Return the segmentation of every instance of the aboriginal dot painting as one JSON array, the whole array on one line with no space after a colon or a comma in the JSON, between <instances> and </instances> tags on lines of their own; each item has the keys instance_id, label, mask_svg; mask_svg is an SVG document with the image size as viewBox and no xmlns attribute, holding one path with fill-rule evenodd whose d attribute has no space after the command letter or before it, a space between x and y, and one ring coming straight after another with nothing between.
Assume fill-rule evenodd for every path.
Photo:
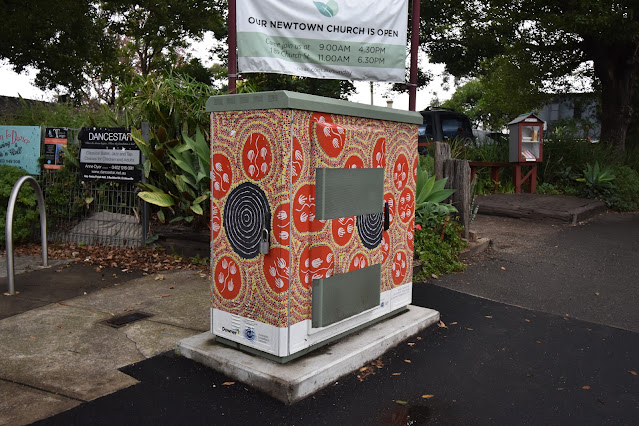
<instances>
[{"instance_id":1,"label":"aboriginal dot painting","mask_svg":"<svg viewBox=\"0 0 639 426\"><path fill-rule=\"evenodd\" d=\"M382 266L381 292L387 291L411 281L414 228L414 202L417 158L415 125L309 111L276 109L259 111L217 112L212 114L211 210L212 224L212 302L214 308L279 327L287 327L311 317L313 279L324 278L377 264ZM379 203L389 205L390 229L383 229L383 214L379 213L321 221L315 218L315 168L379 168L385 168L384 197ZM270 246L268 254L260 253L259 246L266 222Z\"/></svg>"}]
</instances>

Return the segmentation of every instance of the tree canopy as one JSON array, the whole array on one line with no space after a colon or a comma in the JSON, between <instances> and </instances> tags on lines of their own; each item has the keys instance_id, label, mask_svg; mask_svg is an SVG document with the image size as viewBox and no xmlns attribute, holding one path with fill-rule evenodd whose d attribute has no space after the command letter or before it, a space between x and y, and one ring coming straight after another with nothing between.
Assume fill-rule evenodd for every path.
<instances>
[{"instance_id":1,"label":"tree canopy","mask_svg":"<svg viewBox=\"0 0 639 426\"><path fill-rule=\"evenodd\" d=\"M50 1L34 0L28 2L8 0L4 2L3 18L12 31L6 31L0 39L0 57L8 60L19 73L30 65L37 70L36 85L43 89L60 89L77 99L88 95L91 88L111 104L114 100L116 85L131 79L134 74L148 75L154 72L163 72L182 67L182 72L196 72L200 79L205 78L201 64L194 62L183 50L191 39L198 39L206 31L224 32L222 0L139 0L89 0L85 1L59 0L53 5Z\"/></svg>"},{"instance_id":2,"label":"tree canopy","mask_svg":"<svg viewBox=\"0 0 639 426\"><path fill-rule=\"evenodd\" d=\"M639 3L632 0L601 2L594 0L486 0L422 0L421 5L421 44L433 63L445 63L447 72L457 77L484 77L506 63L520 71L521 77L518 84L535 85L541 94L569 89L569 77L588 63L601 94L602 122L601 138L623 151L626 135L632 116L631 100L639 65ZM510 95L516 89L511 86Z\"/></svg>"}]
</instances>

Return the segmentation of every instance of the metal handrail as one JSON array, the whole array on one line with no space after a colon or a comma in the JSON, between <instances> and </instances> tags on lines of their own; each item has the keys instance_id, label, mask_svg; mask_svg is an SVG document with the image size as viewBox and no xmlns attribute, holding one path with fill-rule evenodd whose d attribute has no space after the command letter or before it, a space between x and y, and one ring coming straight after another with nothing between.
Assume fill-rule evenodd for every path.
<instances>
[{"instance_id":1,"label":"metal handrail","mask_svg":"<svg viewBox=\"0 0 639 426\"><path fill-rule=\"evenodd\" d=\"M31 176L23 176L15 183L11 192L7 209L5 230L7 261L8 295L15 295L15 288L14 281L15 277L14 268L13 243L13 218L16 200L20 190L23 184L28 181L34 189L39 207L41 231L42 251L42 259L43 267L48 267L47 248L46 217L44 198L41 188L35 179Z\"/></svg>"}]
</instances>

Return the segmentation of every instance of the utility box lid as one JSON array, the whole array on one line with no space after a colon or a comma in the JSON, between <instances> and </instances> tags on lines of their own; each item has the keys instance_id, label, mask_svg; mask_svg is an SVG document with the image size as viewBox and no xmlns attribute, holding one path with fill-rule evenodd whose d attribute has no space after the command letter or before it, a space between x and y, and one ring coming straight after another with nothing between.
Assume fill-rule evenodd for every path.
<instances>
[{"instance_id":1,"label":"utility box lid","mask_svg":"<svg viewBox=\"0 0 639 426\"><path fill-rule=\"evenodd\" d=\"M414 124L422 124L423 120L421 113L369 105L342 100L282 90L278 91L241 94L210 96L206 104L206 112L238 111L278 109L290 109L319 112L358 117L381 120Z\"/></svg>"}]
</instances>

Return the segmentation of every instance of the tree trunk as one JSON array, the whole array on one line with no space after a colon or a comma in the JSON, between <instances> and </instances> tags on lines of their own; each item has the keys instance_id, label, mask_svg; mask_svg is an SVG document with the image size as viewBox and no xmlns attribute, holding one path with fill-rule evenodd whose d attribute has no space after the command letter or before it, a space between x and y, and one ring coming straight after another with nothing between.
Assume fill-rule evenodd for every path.
<instances>
[{"instance_id":1,"label":"tree trunk","mask_svg":"<svg viewBox=\"0 0 639 426\"><path fill-rule=\"evenodd\" d=\"M636 75L639 70L639 43L635 42L621 45L608 45L603 41L590 41L592 56L594 60L594 69L596 77L600 80L602 89L601 102L602 113L601 120L601 140L613 146L619 151L624 151L627 133L632 119L632 96Z\"/></svg>"}]
</instances>

